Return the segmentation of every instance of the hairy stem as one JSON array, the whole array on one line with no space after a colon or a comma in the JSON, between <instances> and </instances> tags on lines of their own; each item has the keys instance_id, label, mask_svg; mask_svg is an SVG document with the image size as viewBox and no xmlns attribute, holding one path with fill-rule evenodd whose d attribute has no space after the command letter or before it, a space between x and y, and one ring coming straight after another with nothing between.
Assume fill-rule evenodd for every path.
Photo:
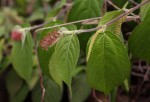
<instances>
[{"instance_id":1,"label":"hairy stem","mask_svg":"<svg viewBox=\"0 0 150 102\"><path fill-rule=\"evenodd\" d=\"M130 14L141 7L142 6L149 2L150 0L146 0L144 1L140 4L130 9L126 12L117 17L105 24L107 26L111 25L113 23L121 18ZM65 32L64 30L64 33L70 34L74 33L79 34L89 32L95 31L102 28L104 26L97 26L99 27L89 29L77 30L71 31L67 31ZM48 29L59 27L66 25L77 23L89 20L93 19L97 19L99 18L93 18L89 19L83 20L67 23L63 24L49 27L41 28L42 29L37 29L36 32L43 30ZM101 17L99 17L100 20Z\"/></svg>"},{"instance_id":2,"label":"hairy stem","mask_svg":"<svg viewBox=\"0 0 150 102\"><path fill-rule=\"evenodd\" d=\"M37 29L36 32L43 30L48 29L59 27L73 24L84 22L95 20L101 19L103 17L96 17L94 18L86 19L72 22L62 24L54 26L41 28L42 29Z\"/></svg>"},{"instance_id":3,"label":"hairy stem","mask_svg":"<svg viewBox=\"0 0 150 102\"><path fill-rule=\"evenodd\" d=\"M146 0L144 1L140 4L128 10L128 12L126 12L117 17L111 21L106 24L107 26L112 24L114 22L123 17L128 15L136 10L150 1L150 0Z\"/></svg>"}]
</instances>

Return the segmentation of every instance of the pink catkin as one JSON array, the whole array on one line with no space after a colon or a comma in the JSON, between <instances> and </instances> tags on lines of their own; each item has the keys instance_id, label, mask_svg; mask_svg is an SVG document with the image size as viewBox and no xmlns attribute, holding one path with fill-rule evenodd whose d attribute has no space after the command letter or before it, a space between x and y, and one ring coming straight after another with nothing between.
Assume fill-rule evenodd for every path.
<instances>
[{"instance_id":1,"label":"pink catkin","mask_svg":"<svg viewBox=\"0 0 150 102\"><path fill-rule=\"evenodd\" d=\"M50 33L43 38L40 42L40 47L45 50L48 50L48 48L56 43L57 43L58 40L60 36L60 33L58 31L54 31Z\"/></svg>"},{"instance_id":2,"label":"pink catkin","mask_svg":"<svg viewBox=\"0 0 150 102\"><path fill-rule=\"evenodd\" d=\"M21 41L22 35L22 33L16 30L17 31L12 31L11 34L11 39L15 41Z\"/></svg>"}]
</instances>

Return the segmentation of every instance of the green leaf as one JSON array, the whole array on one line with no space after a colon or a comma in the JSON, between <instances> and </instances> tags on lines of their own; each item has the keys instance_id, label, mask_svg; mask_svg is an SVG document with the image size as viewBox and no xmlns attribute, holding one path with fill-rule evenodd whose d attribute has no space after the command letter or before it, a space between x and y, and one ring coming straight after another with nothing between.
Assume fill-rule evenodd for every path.
<instances>
[{"instance_id":1,"label":"green leaf","mask_svg":"<svg viewBox=\"0 0 150 102\"><path fill-rule=\"evenodd\" d=\"M146 14L142 22L147 22L149 20L150 10L150 6L149 9L148 9Z\"/></svg>"},{"instance_id":2,"label":"green leaf","mask_svg":"<svg viewBox=\"0 0 150 102\"><path fill-rule=\"evenodd\" d=\"M9 94L10 100L10 102L23 102L25 99L29 91L27 83L26 85L23 80L19 77L15 71L11 69L8 74L6 82L7 89Z\"/></svg>"},{"instance_id":3,"label":"green leaf","mask_svg":"<svg viewBox=\"0 0 150 102\"><path fill-rule=\"evenodd\" d=\"M39 79L39 72L38 68L35 68L32 72L32 74L30 80L28 82L29 89L32 90L38 81Z\"/></svg>"},{"instance_id":4,"label":"green leaf","mask_svg":"<svg viewBox=\"0 0 150 102\"><path fill-rule=\"evenodd\" d=\"M72 87L72 95L71 102L84 102L87 98L89 95L91 91L90 87L88 85L85 73L81 73L77 75L77 76L73 78Z\"/></svg>"},{"instance_id":5,"label":"green leaf","mask_svg":"<svg viewBox=\"0 0 150 102\"><path fill-rule=\"evenodd\" d=\"M98 17L100 17L102 9L103 1L104 0L74 0L73 6L69 12L68 14L67 21L68 22L70 22L80 20L91 18ZM86 37L85 34L79 34L78 37L80 42L83 42L81 43L80 44L81 48L84 52L86 49L86 45L88 41L88 40L92 34L93 33L86 33ZM94 27L96 26L87 25L86 26L82 26L84 30L85 29L89 29ZM81 24L79 23L77 24L76 25L78 29L81 27Z\"/></svg>"},{"instance_id":6,"label":"green leaf","mask_svg":"<svg viewBox=\"0 0 150 102\"><path fill-rule=\"evenodd\" d=\"M128 1L126 0L112 0L112 2L121 8L123 8L121 7L125 5L124 4Z\"/></svg>"},{"instance_id":7,"label":"green leaf","mask_svg":"<svg viewBox=\"0 0 150 102\"><path fill-rule=\"evenodd\" d=\"M13 45L12 54L12 63L15 70L21 78L25 79L27 83L29 79L30 79L32 71L33 63L32 53L33 49L33 43L32 38L30 33L28 32L26 36L25 42L23 46L20 40L20 43L19 41L15 41Z\"/></svg>"},{"instance_id":8,"label":"green leaf","mask_svg":"<svg viewBox=\"0 0 150 102\"><path fill-rule=\"evenodd\" d=\"M73 6L68 15L67 21L69 22L79 20L90 18L95 17L99 17L100 15L100 14L102 7L103 4L103 0L75 0Z\"/></svg>"},{"instance_id":9,"label":"green leaf","mask_svg":"<svg viewBox=\"0 0 150 102\"><path fill-rule=\"evenodd\" d=\"M4 15L2 11L0 13L0 25L2 25L4 21Z\"/></svg>"},{"instance_id":10,"label":"green leaf","mask_svg":"<svg viewBox=\"0 0 150 102\"><path fill-rule=\"evenodd\" d=\"M85 52L86 50L86 45L89 39L94 32L91 32L87 33L79 34L77 35L79 39L80 45L81 50ZM97 26L87 25L82 28L84 29L90 29L95 27Z\"/></svg>"},{"instance_id":11,"label":"green leaf","mask_svg":"<svg viewBox=\"0 0 150 102\"><path fill-rule=\"evenodd\" d=\"M85 70L86 66L77 66L73 74L73 78L74 77Z\"/></svg>"},{"instance_id":12,"label":"green leaf","mask_svg":"<svg viewBox=\"0 0 150 102\"><path fill-rule=\"evenodd\" d=\"M6 79L6 84L9 95L11 99L18 93L21 88L23 84L23 81L17 74L13 69L11 69L8 74L7 78Z\"/></svg>"},{"instance_id":13,"label":"green leaf","mask_svg":"<svg viewBox=\"0 0 150 102\"><path fill-rule=\"evenodd\" d=\"M123 42L124 42L123 33L122 35L121 28L122 24L124 20L124 18L122 18L118 20L113 23L107 27L106 31L109 31L115 34L115 36L116 34L118 38ZM99 23L99 26L103 25L107 23L120 15L125 11L121 10L114 10L116 11L111 11L106 13L102 18ZM128 83L124 83L125 85L126 87Z\"/></svg>"},{"instance_id":14,"label":"green leaf","mask_svg":"<svg viewBox=\"0 0 150 102\"><path fill-rule=\"evenodd\" d=\"M44 11L41 9L37 9L37 10L32 13L32 14L28 19L29 22L32 22L37 20L41 20L45 18L44 15Z\"/></svg>"},{"instance_id":15,"label":"green leaf","mask_svg":"<svg viewBox=\"0 0 150 102\"><path fill-rule=\"evenodd\" d=\"M38 56L41 68L44 75L46 75L50 77L49 68L48 69L49 61L50 59L52 54L53 54L55 46L53 46L49 48L48 51L43 50L42 48L38 47Z\"/></svg>"},{"instance_id":16,"label":"green leaf","mask_svg":"<svg viewBox=\"0 0 150 102\"><path fill-rule=\"evenodd\" d=\"M117 88L114 88L110 93L110 102L116 102L117 90Z\"/></svg>"},{"instance_id":17,"label":"green leaf","mask_svg":"<svg viewBox=\"0 0 150 102\"><path fill-rule=\"evenodd\" d=\"M66 3L66 0L62 0L58 3L59 4L54 7L56 8L51 9L48 13L45 19L45 21L49 21L49 18L54 17L59 13L62 8Z\"/></svg>"},{"instance_id":18,"label":"green leaf","mask_svg":"<svg viewBox=\"0 0 150 102\"><path fill-rule=\"evenodd\" d=\"M145 16L144 22L143 20L142 24L138 25L133 31L130 37L128 42L129 48L133 56L133 57L142 59L148 61L150 64L150 52L149 54L150 50L150 45L149 47L150 41L150 34L149 36L150 28L149 26L150 22L150 13L146 13L148 14Z\"/></svg>"},{"instance_id":19,"label":"green leaf","mask_svg":"<svg viewBox=\"0 0 150 102\"><path fill-rule=\"evenodd\" d=\"M27 96L29 91L28 86L29 85L24 84L20 90L17 94L17 95L13 97L10 101L11 102L24 102Z\"/></svg>"},{"instance_id":20,"label":"green leaf","mask_svg":"<svg viewBox=\"0 0 150 102\"><path fill-rule=\"evenodd\" d=\"M51 59L50 60L49 67L51 75L56 82L60 85L62 85L62 81L64 81L69 87L71 91L71 81L76 65L76 64L78 60L80 50L79 43L77 36L73 34L69 35L63 35L63 38L62 36L57 44L56 43L55 52L53 54Z\"/></svg>"},{"instance_id":21,"label":"green leaf","mask_svg":"<svg viewBox=\"0 0 150 102\"><path fill-rule=\"evenodd\" d=\"M118 20L113 23L107 27L106 31L109 31L113 33L119 37L122 41L124 41L123 38L123 36L121 30L121 26L123 22L123 21L120 20L122 19ZM123 10L114 10L116 11L111 11L106 13L102 18L99 23L99 26L104 25L110 21L117 17L123 13Z\"/></svg>"},{"instance_id":22,"label":"green leaf","mask_svg":"<svg viewBox=\"0 0 150 102\"><path fill-rule=\"evenodd\" d=\"M0 26L0 37L1 37L8 31L4 31L6 30L5 27L6 26Z\"/></svg>"},{"instance_id":23,"label":"green leaf","mask_svg":"<svg viewBox=\"0 0 150 102\"><path fill-rule=\"evenodd\" d=\"M61 91L61 88L57 85L59 84L56 84L53 80L48 77L44 77L43 80L44 78L43 84L44 82L45 92L44 102L60 102L61 98L61 93L62 95ZM38 82L36 86L34 88L32 92L32 98L33 102L40 102L42 93L41 91L40 82Z\"/></svg>"},{"instance_id":24,"label":"green leaf","mask_svg":"<svg viewBox=\"0 0 150 102\"><path fill-rule=\"evenodd\" d=\"M114 88L119 85L128 77L130 70L130 63L127 52L124 45L123 44L117 37L117 36L112 33L107 31L108 32L100 33L97 37L97 38L94 43L92 49L89 59L87 63L87 74L88 82L92 88L103 92L106 94L107 94Z\"/></svg>"},{"instance_id":25,"label":"green leaf","mask_svg":"<svg viewBox=\"0 0 150 102\"><path fill-rule=\"evenodd\" d=\"M6 56L8 57L4 57L0 64L0 75L11 63L11 61L10 56Z\"/></svg>"},{"instance_id":26,"label":"green leaf","mask_svg":"<svg viewBox=\"0 0 150 102\"><path fill-rule=\"evenodd\" d=\"M145 19L146 13L147 15L149 8L150 10L150 3L148 3L144 5L140 8L140 14L142 21ZM145 0L141 0L143 1Z\"/></svg>"},{"instance_id":27,"label":"green leaf","mask_svg":"<svg viewBox=\"0 0 150 102\"><path fill-rule=\"evenodd\" d=\"M3 56L3 49L5 39L4 41L4 39L0 39L0 63L1 63Z\"/></svg>"}]
</instances>

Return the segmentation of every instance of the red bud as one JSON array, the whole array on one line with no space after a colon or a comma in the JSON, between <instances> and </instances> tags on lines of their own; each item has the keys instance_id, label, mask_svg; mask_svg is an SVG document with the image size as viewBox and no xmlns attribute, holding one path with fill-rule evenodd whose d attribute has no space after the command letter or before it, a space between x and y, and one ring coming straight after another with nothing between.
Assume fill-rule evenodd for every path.
<instances>
[{"instance_id":1,"label":"red bud","mask_svg":"<svg viewBox=\"0 0 150 102\"><path fill-rule=\"evenodd\" d=\"M21 41L22 35L22 33L16 30L17 31L12 31L11 35L11 39L15 41Z\"/></svg>"}]
</instances>

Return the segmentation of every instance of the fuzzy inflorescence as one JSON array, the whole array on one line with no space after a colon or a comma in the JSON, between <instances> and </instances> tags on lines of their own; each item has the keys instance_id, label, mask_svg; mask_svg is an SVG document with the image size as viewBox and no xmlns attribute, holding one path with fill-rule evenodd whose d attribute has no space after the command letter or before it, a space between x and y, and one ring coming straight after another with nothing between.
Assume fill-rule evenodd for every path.
<instances>
[{"instance_id":1,"label":"fuzzy inflorescence","mask_svg":"<svg viewBox=\"0 0 150 102\"><path fill-rule=\"evenodd\" d=\"M60 33L56 30L52 31L54 32L51 32L44 37L40 42L40 44L41 48L47 51L49 47L54 45L55 44L56 44L60 37Z\"/></svg>"}]
</instances>

